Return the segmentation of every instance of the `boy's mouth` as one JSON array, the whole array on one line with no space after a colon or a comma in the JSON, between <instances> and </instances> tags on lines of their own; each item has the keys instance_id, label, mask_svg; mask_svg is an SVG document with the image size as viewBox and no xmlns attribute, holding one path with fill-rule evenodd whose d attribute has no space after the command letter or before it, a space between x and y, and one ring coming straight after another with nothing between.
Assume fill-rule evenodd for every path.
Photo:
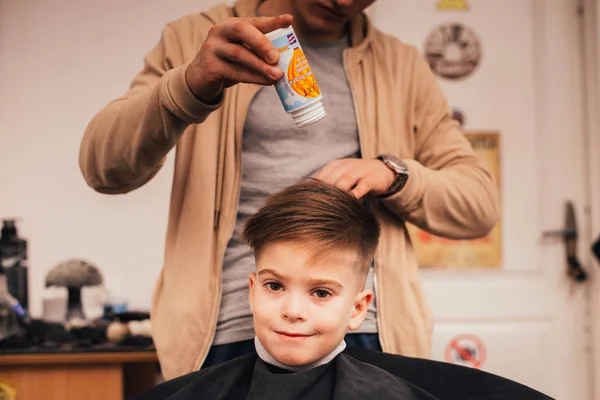
<instances>
[{"instance_id":1,"label":"boy's mouth","mask_svg":"<svg viewBox=\"0 0 600 400\"><path fill-rule=\"evenodd\" d=\"M283 336L287 338L294 339L304 339L313 336L311 333L310 335L304 334L291 332L279 331L275 331L277 334Z\"/></svg>"}]
</instances>

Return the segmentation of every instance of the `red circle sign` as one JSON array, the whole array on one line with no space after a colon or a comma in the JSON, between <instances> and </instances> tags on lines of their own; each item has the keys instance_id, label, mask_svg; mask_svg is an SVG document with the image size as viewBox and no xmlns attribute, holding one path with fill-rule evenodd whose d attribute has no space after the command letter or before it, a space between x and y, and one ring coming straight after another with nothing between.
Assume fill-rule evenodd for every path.
<instances>
[{"instance_id":1,"label":"red circle sign","mask_svg":"<svg viewBox=\"0 0 600 400\"><path fill-rule=\"evenodd\" d=\"M445 351L445 361L451 363L479 369L485 361L486 355L486 350L483 341L474 335L470 334L462 334L455 337L447 344Z\"/></svg>"}]
</instances>

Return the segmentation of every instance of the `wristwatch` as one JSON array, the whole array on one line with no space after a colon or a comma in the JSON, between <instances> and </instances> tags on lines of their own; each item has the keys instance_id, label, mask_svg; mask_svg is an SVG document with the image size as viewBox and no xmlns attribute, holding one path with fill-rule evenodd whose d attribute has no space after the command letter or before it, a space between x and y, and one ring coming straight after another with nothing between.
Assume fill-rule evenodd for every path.
<instances>
[{"instance_id":1,"label":"wristwatch","mask_svg":"<svg viewBox=\"0 0 600 400\"><path fill-rule=\"evenodd\" d=\"M406 165L403 161L392 155L388 154L383 154L376 157L377 159L381 161L391 170L395 173L395 178L392 184L386 193L378 196L381 198L386 198L391 196L399 192L405 185L409 177L408 169Z\"/></svg>"}]
</instances>

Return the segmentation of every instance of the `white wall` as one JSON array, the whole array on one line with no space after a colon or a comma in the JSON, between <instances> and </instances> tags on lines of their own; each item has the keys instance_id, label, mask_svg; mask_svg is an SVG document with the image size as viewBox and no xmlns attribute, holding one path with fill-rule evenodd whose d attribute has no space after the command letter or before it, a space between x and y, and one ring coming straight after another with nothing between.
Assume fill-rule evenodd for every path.
<instances>
[{"instance_id":1,"label":"white wall","mask_svg":"<svg viewBox=\"0 0 600 400\"><path fill-rule=\"evenodd\" d=\"M600 59L600 7L597 0L585 0L584 5L588 11L585 15L585 30L586 40L584 41L587 58L586 71L589 82L586 93L587 106L588 154L588 158L590 165L590 172L589 176L591 204L590 212L591 222L591 235L595 240L600 234L600 157L600 117L597 112L600 105L600 70L597 63ZM593 278L594 282L591 288L591 302L592 350L593 354L592 363L589 368L591 376L596 377L593 381L594 385L592 389L593 399L600 399L600 379L596 379L600 372L600 317L600 268L600 262L594 258L589 266L593 272Z\"/></svg>"},{"instance_id":2,"label":"white wall","mask_svg":"<svg viewBox=\"0 0 600 400\"><path fill-rule=\"evenodd\" d=\"M81 135L92 116L110 100L124 92L133 76L142 67L142 56L157 43L164 23L188 13L199 12L217 0L104 0L100 2L81 2L74 0L0 0L0 217L16 216L24 219L19 224L22 233L30 242L30 302L33 315L40 315L42 290L46 273L54 264L68 257L84 257L98 264L104 273L107 285L117 294L128 298L132 307L148 308L155 279L161 267L173 160L167 163L159 175L145 187L125 196L99 195L86 186L78 168L78 152Z\"/></svg>"}]
</instances>

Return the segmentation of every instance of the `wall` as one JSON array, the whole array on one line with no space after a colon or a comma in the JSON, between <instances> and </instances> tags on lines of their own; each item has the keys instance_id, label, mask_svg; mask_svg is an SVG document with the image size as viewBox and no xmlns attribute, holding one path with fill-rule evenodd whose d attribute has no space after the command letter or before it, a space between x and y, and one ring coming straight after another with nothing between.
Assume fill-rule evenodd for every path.
<instances>
[{"instance_id":1,"label":"wall","mask_svg":"<svg viewBox=\"0 0 600 400\"><path fill-rule=\"evenodd\" d=\"M584 27L586 59L585 70L588 83L586 92L587 108L587 124L588 144L589 176L591 206L589 212L592 240L600 239L600 159L598 155L600 151L600 117L597 112L600 105L600 70L597 66L600 59L600 7L596 0L585 0L583 3L586 11L584 15L586 23ZM592 361L588 369L590 376L594 377L592 391L594 399L600 399L600 379L596 379L600 371L600 318L600 269L600 261L592 257L589 268L593 270L593 284L590 288L591 294L590 320L591 328L591 350L593 354Z\"/></svg>"},{"instance_id":2,"label":"wall","mask_svg":"<svg viewBox=\"0 0 600 400\"><path fill-rule=\"evenodd\" d=\"M168 161L158 176L143 188L125 196L98 195L86 186L78 168L78 151L81 135L92 116L109 101L126 90L132 77L142 67L142 57L158 41L163 25L174 18L204 9L218 1L204 0L141 0L89 2L61 0L0 0L0 217L19 216L21 233L30 240L30 300L32 313L39 316L45 275L54 264L70 257L84 257L97 264L104 273L107 285L118 295L128 298L132 307L148 308L154 283L161 266L172 170L172 158Z\"/></svg>"}]
</instances>

